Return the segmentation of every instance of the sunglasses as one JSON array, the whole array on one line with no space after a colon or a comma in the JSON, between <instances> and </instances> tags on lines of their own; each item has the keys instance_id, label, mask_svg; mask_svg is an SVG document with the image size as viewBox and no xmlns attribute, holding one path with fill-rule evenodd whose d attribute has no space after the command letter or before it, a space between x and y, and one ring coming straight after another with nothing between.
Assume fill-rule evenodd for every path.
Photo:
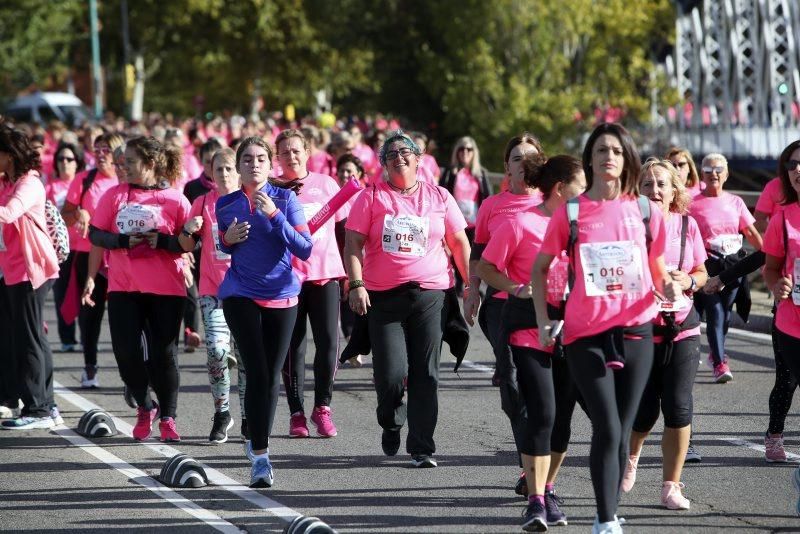
<instances>
[{"instance_id":1,"label":"sunglasses","mask_svg":"<svg viewBox=\"0 0 800 534\"><path fill-rule=\"evenodd\" d=\"M413 150L409 148L403 148L399 150L393 150L386 152L385 159L386 157L386 161L391 161L396 159L401 156L406 157L410 156L413 152Z\"/></svg>"},{"instance_id":2,"label":"sunglasses","mask_svg":"<svg viewBox=\"0 0 800 534\"><path fill-rule=\"evenodd\" d=\"M459 147L458 150L460 152L464 151L465 152L473 152L475 148L471 147L467 147L463 146L464 147Z\"/></svg>"},{"instance_id":3,"label":"sunglasses","mask_svg":"<svg viewBox=\"0 0 800 534\"><path fill-rule=\"evenodd\" d=\"M702 168L702 172L705 174L710 174L714 173L721 174L727 169L723 166L719 166L709 167L707 166Z\"/></svg>"},{"instance_id":4,"label":"sunglasses","mask_svg":"<svg viewBox=\"0 0 800 534\"><path fill-rule=\"evenodd\" d=\"M67 163L71 163L76 161L76 159L70 157L63 156L56 158L57 163L58 162Z\"/></svg>"},{"instance_id":5,"label":"sunglasses","mask_svg":"<svg viewBox=\"0 0 800 534\"><path fill-rule=\"evenodd\" d=\"M791 159L786 162L786 166L787 170L795 171L800 164L800 161L792 159Z\"/></svg>"}]
</instances>

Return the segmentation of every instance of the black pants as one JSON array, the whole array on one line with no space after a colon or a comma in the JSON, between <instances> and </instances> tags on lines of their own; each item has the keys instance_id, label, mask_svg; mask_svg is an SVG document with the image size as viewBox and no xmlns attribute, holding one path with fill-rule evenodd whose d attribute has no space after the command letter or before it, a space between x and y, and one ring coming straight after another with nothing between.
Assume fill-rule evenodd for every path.
<instances>
[{"instance_id":1,"label":"black pants","mask_svg":"<svg viewBox=\"0 0 800 534\"><path fill-rule=\"evenodd\" d=\"M692 423L693 403L692 389L698 366L697 364L700 352L700 336L691 336L671 344L671 353L667 354L668 344L659 342L654 348L654 361L651 373L643 394L633 428L635 432L648 433L653 428L661 412L664 416L664 425L668 428L684 428Z\"/></svg>"},{"instance_id":2,"label":"black pants","mask_svg":"<svg viewBox=\"0 0 800 534\"><path fill-rule=\"evenodd\" d=\"M778 434L783 433L785 421L791 406L795 390L798 386L798 381L792 373L780 353L777 330L773 317L772 330L772 342L775 361L775 382L769 397L769 418L768 433L773 434Z\"/></svg>"},{"instance_id":3,"label":"black pants","mask_svg":"<svg viewBox=\"0 0 800 534\"><path fill-rule=\"evenodd\" d=\"M111 292L108 296L109 322L114 353L122 380L128 387L140 406L148 406L148 384L152 386L160 404L162 417L176 417L177 400L179 385L179 373L177 357L177 348L179 328L183 313L185 298L181 296L170 296L140 293Z\"/></svg>"},{"instance_id":4,"label":"black pants","mask_svg":"<svg viewBox=\"0 0 800 534\"><path fill-rule=\"evenodd\" d=\"M71 275L72 265L75 254L71 252L66 260L60 265L59 276L53 285L53 292L55 308L57 318L59 339L62 345L73 345L77 344L76 335L76 323L67 324L62 316L60 308L64 300Z\"/></svg>"},{"instance_id":5,"label":"black pants","mask_svg":"<svg viewBox=\"0 0 800 534\"><path fill-rule=\"evenodd\" d=\"M566 357L573 378L588 410L592 425L592 434L590 454L590 469L600 522L612 521L616 512L621 481L629 451L630 434L637 410L653 364L653 337L647 336L642 339L624 339L625 364L623 369L613 371L606 368L602 347L592 338L580 339L566 346Z\"/></svg>"},{"instance_id":6,"label":"black pants","mask_svg":"<svg viewBox=\"0 0 800 534\"><path fill-rule=\"evenodd\" d=\"M783 362L793 376L796 381L800 380L800 338L794 337L775 328L774 331L777 335L777 342L780 356Z\"/></svg>"},{"instance_id":7,"label":"black pants","mask_svg":"<svg viewBox=\"0 0 800 534\"><path fill-rule=\"evenodd\" d=\"M20 397L17 378L17 362L13 347L13 330L11 324L11 304L4 278L0 278L0 337L6 348L0 351L0 404L16 409Z\"/></svg>"},{"instance_id":8,"label":"black pants","mask_svg":"<svg viewBox=\"0 0 800 534\"><path fill-rule=\"evenodd\" d=\"M53 282L49 281L35 290L29 281L5 286L10 306L10 323L13 341L11 347L17 367L17 390L24 404L21 416L43 417L49 416L50 410L54 405L53 392L53 364L52 355L44 328L43 305Z\"/></svg>"},{"instance_id":9,"label":"black pants","mask_svg":"<svg viewBox=\"0 0 800 534\"><path fill-rule=\"evenodd\" d=\"M405 284L391 290L369 292L371 306L368 316L369 332L372 345L374 379L378 405L376 411L379 425L386 430L399 431L408 418L409 429L406 445L407 452L413 455L425 454L430 455L435 452L434 433L438 416L438 392L439 364L442 345L444 290L427 290ZM403 378L408 375L408 408L403 401L404 393Z\"/></svg>"},{"instance_id":10,"label":"black pants","mask_svg":"<svg viewBox=\"0 0 800 534\"><path fill-rule=\"evenodd\" d=\"M333 280L322 285L306 282L302 285L297 308L297 316L287 357L283 367L283 381L291 414L304 411L305 359L307 344L307 318L310 322L316 351L314 356L315 406L329 406L332 398L334 376L338 362L338 325L340 288L338 281Z\"/></svg>"},{"instance_id":11,"label":"black pants","mask_svg":"<svg viewBox=\"0 0 800 534\"><path fill-rule=\"evenodd\" d=\"M294 325L297 317L297 307L285 308L263 308L250 299L242 297L230 297L223 300L224 315L242 357L245 361L249 386L245 393L245 406L247 414L248 427L254 451L268 448L280 387L280 375L288 350Z\"/></svg>"},{"instance_id":12,"label":"black pants","mask_svg":"<svg viewBox=\"0 0 800 534\"><path fill-rule=\"evenodd\" d=\"M91 297L95 303L93 307L84 305L80 307L78 318L81 342L83 347L84 363L88 366L97 366L97 359L98 343L106 305L108 281L104 276L99 275L95 277L95 287ZM75 252L74 258L77 284L81 293L88 276L88 266L89 252Z\"/></svg>"}]
</instances>

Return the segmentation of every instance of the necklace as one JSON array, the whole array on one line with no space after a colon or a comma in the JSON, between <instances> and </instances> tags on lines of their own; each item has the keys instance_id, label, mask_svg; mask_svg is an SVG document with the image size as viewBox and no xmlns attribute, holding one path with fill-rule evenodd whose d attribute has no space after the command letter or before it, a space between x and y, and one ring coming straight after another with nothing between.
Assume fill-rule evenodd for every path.
<instances>
[{"instance_id":1,"label":"necklace","mask_svg":"<svg viewBox=\"0 0 800 534\"><path fill-rule=\"evenodd\" d=\"M412 192L419 184L419 183L420 182L416 181L412 185L406 188L399 188L389 181L387 181L388 185L393 189L397 191L402 195L406 195Z\"/></svg>"}]
</instances>

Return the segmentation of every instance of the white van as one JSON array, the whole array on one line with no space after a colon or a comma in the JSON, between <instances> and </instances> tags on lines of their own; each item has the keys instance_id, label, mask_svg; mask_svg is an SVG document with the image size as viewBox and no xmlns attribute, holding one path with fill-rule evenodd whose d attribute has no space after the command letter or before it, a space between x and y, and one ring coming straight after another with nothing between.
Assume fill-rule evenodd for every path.
<instances>
[{"instance_id":1,"label":"white van","mask_svg":"<svg viewBox=\"0 0 800 534\"><path fill-rule=\"evenodd\" d=\"M72 127L78 126L91 119L92 114L88 107L76 96L68 93L56 92L38 92L17 98L6 106L3 115L18 122L46 124L52 120L58 120Z\"/></svg>"}]
</instances>

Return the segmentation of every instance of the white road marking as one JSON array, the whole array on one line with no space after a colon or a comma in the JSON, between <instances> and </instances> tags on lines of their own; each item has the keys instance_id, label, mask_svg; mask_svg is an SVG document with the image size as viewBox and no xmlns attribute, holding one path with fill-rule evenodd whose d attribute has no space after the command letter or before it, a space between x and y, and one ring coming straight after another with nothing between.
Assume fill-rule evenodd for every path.
<instances>
[{"instance_id":1,"label":"white road marking","mask_svg":"<svg viewBox=\"0 0 800 534\"><path fill-rule=\"evenodd\" d=\"M228 534L239 534L241 530L212 512L183 497L171 489L161 484L144 472L129 464L120 458L76 433L63 425L59 425L53 431L72 444L126 476L132 481L142 486L176 507L221 532Z\"/></svg>"},{"instance_id":2,"label":"white road marking","mask_svg":"<svg viewBox=\"0 0 800 534\"><path fill-rule=\"evenodd\" d=\"M494 374L494 369L488 366L481 364L476 363L469 360L464 359L462 362L462 366L468 368L475 370L479 372L490 374Z\"/></svg>"},{"instance_id":3,"label":"white road marking","mask_svg":"<svg viewBox=\"0 0 800 534\"><path fill-rule=\"evenodd\" d=\"M734 337L742 338L751 341L765 341L771 344L772 338L770 334L766 334L757 332L752 332L745 330L734 328L730 328L728 331L728 335ZM705 323L701 323L702 329L705 331L706 328Z\"/></svg>"},{"instance_id":4,"label":"white road marking","mask_svg":"<svg viewBox=\"0 0 800 534\"><path fill-rule=\"evenodd\" d=\"M288 523L302 514L271 499L248 487L243 485L219 471L204 464L200 463L206 472L209 482L264 510ZM89 400L54 381L53 385L55 394L84 412L93 409L104 409ZM181 453L179 449L157 442L150 442L144 441L142 445L168 458ZM110 414L119 432L132 438L132 426L124 420Z\"/></svg>"},{"instance_id":5,"label":"white road marking","mask_svg":"<svg viewBox=\"0 0 800 534\"><path fill-rule=\"evenodd\" d=\"M757 451L763 454L765 453L765 449L764 445L751 442L737 438L728 436L728 437L715 438L720 441L724 441L730 443ZM800 455L788 452L786 452L787 461L788 460L793 463L797 463L800 462Z\"/></svg>"}]
</instances>

